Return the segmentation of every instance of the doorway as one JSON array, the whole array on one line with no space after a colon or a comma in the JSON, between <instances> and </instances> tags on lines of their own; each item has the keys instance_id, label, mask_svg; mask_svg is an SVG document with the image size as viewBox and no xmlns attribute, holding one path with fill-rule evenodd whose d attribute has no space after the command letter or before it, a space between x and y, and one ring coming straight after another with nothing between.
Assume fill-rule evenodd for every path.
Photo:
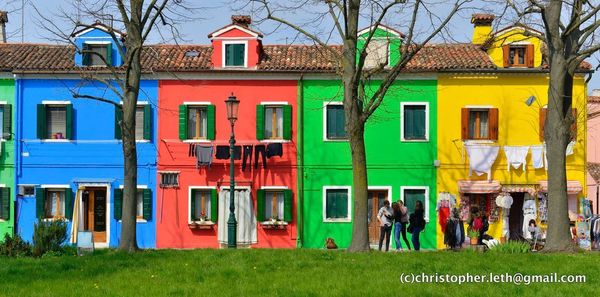
<instances>
[{"instance_id":1,"label":"doorway","mask_svg":"<svg viewBox=\"0 0 600 297\"><path fill-rule=\"evenodd\" d=\"M235 208L234 212L237 224L236 239L238 247L248 247L252 244L257 243L257 222L249 187L236 187L234 194L234 204ZM222 247L225 247L228 242L228 220L230 213L229 207L230 201L230 189L224 187L219 191L218 216L217 226L218 236L218 240Z\"/></svg>"},{"instance_id":2,"label":"doorway","mask_svg":"<svg viewBox=\"0 0 600 297\"><path fill-rule=\"evenodd\" d=\"M85 188L82 193L82 201L83 211L82 215L83 219L83 230L92 232L94 243L105 243L107 240L106 232L107 228L107 215L106 217L107 209L107 188Z\"/></svg>"},{"instance_id":3,"label":"doorway","mask_svg":"<svg viewBox=\"0 0 600 297\"><path fill-rule=\"evenodd\" d=\"M384 201L388 199L388 192L385 190L368 190L368 210L367 214L369 239L370 244L375 245L379 244L380 230L380 224L377 215L380 208L384 206Z\"/></svg>"},{"instance_id":4,"label":"doorway","mask_svg":"<svg viewBox=\"0 0 600 297\"><path fill-rule=\"evenodd\" d=\"M513 200L513 202L510 208L509 217L509 240L523 240L523 212L524 194L526 193L520 192L512 192L510 194Z\"/></svg>"}]
</instances>

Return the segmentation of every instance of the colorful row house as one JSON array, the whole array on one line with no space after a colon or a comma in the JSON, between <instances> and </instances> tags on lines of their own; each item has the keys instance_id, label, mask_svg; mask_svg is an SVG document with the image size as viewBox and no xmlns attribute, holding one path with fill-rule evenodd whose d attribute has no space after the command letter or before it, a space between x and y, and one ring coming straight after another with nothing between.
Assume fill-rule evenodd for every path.
<instances>
[{"instance_id":1,"label":"colorful row house","mask_svg":"<svg viewBox=\"0 0 600 297\"><path fill-rule=\"evenodd\" d=\"M145 248L218 248L226 244L230 193L229 168L231 124L226 116L225 100L232 95L240 100L239 115L235 125L235 201L239 246L263 248L322 248L327 237L332 237L342 249L350 244L352 225L352 168L342 102L342 86L331 53L316 46L294 45L263 45L263 35L252 28L250 17L234 16L231 23L210 34L211 45L152 45L142 53L144 72L136 116L138 145L138 244ZM538 32L519 25L492 32L492 15L473 15L474 33L472 44L435 44L424 47L390 88L382 105L369 119L366 129L370 242L377 245L379 237L377 211L385 201L403 201L412 213L417 200L423 202L427 224L421 239L423 249L442 248L445 221L451 207L458 207L466 220L476 206L490 217L490 234L495 237L524 236L525 206L533 199L537 222L542 223L548 175L544 167L543 127L547 97L548 73ZM118 124L120 99L99 81L82 79L81 73L97 75L113 85L103 59L118 67L122 64L116 46L102 24L74 33L74 41L84 54L67 45L0 44L0 67L11 70L0 79L3 133L0 179L0 232L16 232L31 241L35 221L66 218L75 231L93 231L96 246L116 246L119 242L123 176L123 162ZM573 130L573 142L568 153L569 204L575 214L585 192L585 113L579 112ZM393 67L399 60L403 34L391 28L379 26L369 47L365 67ZM585 76L590 68L582 68L575 81L574 102L577 111L585 110ZM496 198L510 195L514 202L508 210L496 207ZM73 94L105 98L114 104L79 98ZM360 32L359 49L372 27ZM374 89L382 82L374 78L369 84Z\"/></svg>"}]
</instances>

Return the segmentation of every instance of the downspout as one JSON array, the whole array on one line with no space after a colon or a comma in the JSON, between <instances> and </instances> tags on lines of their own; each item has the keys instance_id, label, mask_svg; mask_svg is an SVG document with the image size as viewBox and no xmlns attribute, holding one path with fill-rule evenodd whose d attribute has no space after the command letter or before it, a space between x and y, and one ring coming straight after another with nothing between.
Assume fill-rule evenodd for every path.
<instances>
[{"instance_id":1,"label":"downspout","mask_svg":"<svg viewBox=\"0 0 600 297\"><path fill-rule=\"evenodd\" d=\"M298 188L297 197L297 215L298 219L297 224L298 233L297 240L297 247L302 249L304 236L303 232L304 228L303 217L303 208L304 210L303 199L304 188L303 181L304 177L303 162L303 91L303 74L301 74L297 86L297 95L298 99L297 104L298 108L297 117L298 118L297 125L297 169Z\"/></svg>"},{"instance_id":2,"label":"downspout","mask_svg":"<svg viewBox=\"0 0 600 297\"><path fill-rule=\"evenodd\" d=\"M15 93L14 104L15 108L13 111L15 116L12 121L17 125L13 125L15 131L13 140L15 144L15 148L14 183L15 187L14 192L15 194L13 226L14 224L13 234L18 234L19 228L18 224L21 211L21 205L18 200L18 193L19 177L21 176L22 164L22 156L21 149L22 145L21 141L22 137L22 127L23 123L22 118L22 98L23 94L22 89L22 80L15 74L13 74Z\"/></svg>"}]
</instances>

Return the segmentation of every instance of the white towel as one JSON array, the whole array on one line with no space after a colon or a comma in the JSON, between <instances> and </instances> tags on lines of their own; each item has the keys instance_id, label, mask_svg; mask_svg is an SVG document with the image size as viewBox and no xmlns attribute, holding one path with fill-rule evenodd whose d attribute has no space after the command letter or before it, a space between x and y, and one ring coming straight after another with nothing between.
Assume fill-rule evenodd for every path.
<instances>
[{"instance_id":1,"label":"white towel","mask_svg":"<svg viewBox=\"0 0 600 297\"><path fill-rule=\"evenodd\" d=\"M466 149L469 159L469 175L470 177L473 171L480 176L485 173L489 174L488 175L488 180L491 180L491 170L492 166L496 159L499 150L499 146L479 145L466 145Z\"/></svg>"},{"instance_id":2,"label":"white towel","mask_svg":"<svg viewBox=\"0 0 600 297\"><path fill-rule=\"evenodd\" d=\"M542 145L534 145L536 146L531 146L532 160L534 170L535 169L539 169L544 167L544 146Z\"/></svg>"},{"instance_id":3,"label":"white towel","mask_svg":"<svg viewBox=\"0 0 600 297\"><path fill-rule=\"evenodd\" d=\"M523 171L526 171L526 158L529 150L529 146L504 146L504 149L507 160L508 165L507 166L507 170L510 171L511 164L515 169L522 167Z\"/></svg>"},{"instance_id":4,"label":"white towel","mask_svg":"<svg viewBox=\"0 0 600 297\"><path fill-rule=\"evenodd\" d=\"M566 156L572 155L574 153L574 149L575 141L571 141L567 146L566 151Z\"/></svg>"}]
</instances>

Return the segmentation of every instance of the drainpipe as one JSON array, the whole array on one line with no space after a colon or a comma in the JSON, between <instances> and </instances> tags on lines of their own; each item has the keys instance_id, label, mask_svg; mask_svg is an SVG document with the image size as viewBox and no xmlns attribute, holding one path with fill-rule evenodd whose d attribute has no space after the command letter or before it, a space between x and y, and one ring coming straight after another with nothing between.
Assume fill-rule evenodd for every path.
<instances>
[{"instance_id":1,"label":"drainpipe","mask_svg":"<svg viewBox=\"0 0 600 297\"><path fill-rule=\"evenodd\" d=\"M297 223L298 236L297 237L297 247L302 249L303 245L303 229L303 198L304 188L303 181L304 177L303 162L303 96L303 74L301 74L297 85L298 89L297 94L298 99L297 104L298 108L297 117L298 117L297 128L297 160L298 168L297 172L298 176L297 209L298 218Z\"/></svg>"},{"instance_id":2,"label":"drainpipe","mask_svg":"<svg viewBox=\"0 0 600 297\"><path fill-rule=\"evenodd\" d=\"M16 120L12 119L15 124L13 127L14 133L13 140L15 144L15 157L14 183L15 187L14 192L18 194L19 177L21 176L22 160L22 154L21 150L22 144L21 142L22 138L22 113L22 82L16 74L13 74L15 94L14 101L15 108L13 110ZM15 203L13 224L14 224L13 234L18 234L19 230L19 220L22 205L18 202L18 195L15 195Z\"/></svg>"}]
</instances>

